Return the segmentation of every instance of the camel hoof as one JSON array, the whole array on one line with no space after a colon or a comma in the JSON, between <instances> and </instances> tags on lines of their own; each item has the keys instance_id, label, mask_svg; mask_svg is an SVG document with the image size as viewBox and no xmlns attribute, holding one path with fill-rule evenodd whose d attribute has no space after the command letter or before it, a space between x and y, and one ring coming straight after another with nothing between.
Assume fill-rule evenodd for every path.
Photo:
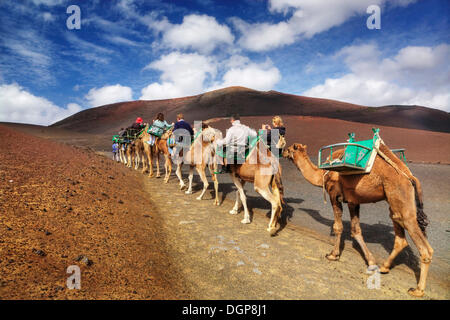
<instances>
[{"instance_id":1,"label":"camel hoof","mask_svg":"<svg viewBox=\"0 0 450 320\"><path fill-rule=\"evenodd\" d=\"M330 261L338 261L340 257L335 255L331 253L330 254L326 254L325 257Z\"/></svg>"},{"instance_id":2,"label":"camel hoof","mask_svg":"<svg viewBox=\"0 0 450 320\"><path fill-rule=\"evenodd\" d=\"M245 218L241 220L241 223L244 224L249 224L252 222L248 219Z\"/></svg>"},{"instance_id":3,"label":"camel hoof","mask_svg":"<svg viewBox=\"0 0 450 320\"><path fill-rule=\"evenodd\" d=\"M267 228L268 233L269 231L270 236L274 236L275 235L277 230L275 229L277 228Z\"/></svg>"},{"instance_id":4,"label":"camel hoof","mask_svg":"<svg viewBox=\"0 0 450 320\"><path fill-rule=\"evenodd\" d=\"M197 200L202 200L202 196L201 198L200 196L195 199Z\"/></svg>"},{"instance_id":5,"label":"camel hoof","mask_svg":"<svg viewBox=\"0 0 450 320\"><path fill-rule=\"evenodd\" d=\"M390 272L390 268L383 266L381 266L380 269L380 273L385 274L389 273Z\"/></svg>"},{"instance_id":6,"label":"camel hoof","mask_svg":"<svg viewBox=\"0 0 450 320\"><path fill-rule=\"evenodd\" d=\"M238 210L233 209L228 212L232 215L234 215L238 214Z\"/></svg>"},{"instance_id":7,"label":"camel hoof","mask_svg":"<svg viewBox=\"0 0 450 320\"><path fill-rule=\"evenodd\" d=\"M411 287L408 291L409 294L414 297L423 297L424 295L424 291L417 288L416 289L412 288Z\"/></svg>"},{"instance_id":8,"label":"camel hoof","mask_svg":"<svg viewBox=\"0 0 450 320\"><path fill-rule=\"evenodd\" d=\"M180 190L182 190L187 186L183 184L184 185L180 185Z\"/></svg>"},{"instance_id":9,"label":"camel hoof","mask_svg":"<svg viewBox=\"0 0 450 320\"><path fill-rule=\"evenodd\" d=\"M185 190L185 194L189 195L193 193L192 192L191 190L187 190L186 192Z\"/></svg>"},{"instance_id":10,"label":"camel hoof","mask_svg":"<svg viewBox=\"0 0 450 320\"><path fill-rule=\"evenodd\" d=\"M218 200L215 200L214 203L214 205L219 206L220 204Z\"/></svg>"}]
</instances>

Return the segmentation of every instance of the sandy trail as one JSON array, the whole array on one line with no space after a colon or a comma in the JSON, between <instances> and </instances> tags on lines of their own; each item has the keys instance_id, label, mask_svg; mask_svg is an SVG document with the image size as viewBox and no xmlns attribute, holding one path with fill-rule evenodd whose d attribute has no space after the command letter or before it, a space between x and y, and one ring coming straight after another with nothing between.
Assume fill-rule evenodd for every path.
<instances>
[{"instance_id":1,"label":"sandy trail","mask_svg":"<svg viewBox=\"0 0 450 320\"><path fill-rule=\"evenodd\" d=\"M162 215L164 232L167 236L168 244L175 265L189 284L194 297L200 299L411 299L406 291L416 285L415 275L411 269L401 265L395 267L388 275L381 275L381 289L368 290L366 282L370 275L366 273L366 265L360 253L350 246L346 246L339 262L330 262L324 257L331 249L333 238L318 233L310 229L289 223L274 237L270 237L266 229L269 220L266 216L268 209L253 208L253 222L248 225L241 225L242 213L234 217L228 213L233 204L234 194L229 193L221 207L214 207L212 199L213 190L201 201L196 200L197 193L186 195L179 190L173 175L169 184L163 184L162 179L147 179L145 185L157 209ZM432 278L428 283L426 299L449 299L448 283ZM196 191L202 187L198 183Z\"/></svg>"}]
</instances>

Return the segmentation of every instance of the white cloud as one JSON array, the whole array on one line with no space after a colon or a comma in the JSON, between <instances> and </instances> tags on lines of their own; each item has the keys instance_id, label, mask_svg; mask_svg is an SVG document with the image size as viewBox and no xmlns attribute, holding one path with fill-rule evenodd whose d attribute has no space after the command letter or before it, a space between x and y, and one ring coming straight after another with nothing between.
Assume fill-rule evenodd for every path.
<instances>
[{"instance_id":1,"label":"white cloud","mask_svg":"<svg viewBox=\"0 0 450 320\"><path fill-rule=\"evenodd\" d=\"M114 51L110 49L90 42L82 39L77 36L72 32L65 33L66 39L72 44L72 50L68 51L69 54L84 58L85 60L92 61L96 63L100 63L107 64L110 60L110 55L114 53Z\"/></svg>"},{"instance_id":2,"label":"white cloud","mask_svg":"<svg viewBox=\"0 0 450 320\"><path fill-rule=\"evenodd\" d=\"M206 91L232 86L242 86L258 90L266 91L272 89L281 79L281 75L278 69L274 66L270 60L260 64L252 62L243 58L239 61L239 58L233 57L227 62L227 65L232 67L224 74L221 84L213 86Z\"/></svg>"},{"instance_id":3,"label":"white cloud","mask_svg":"<svg viewBox=\"0 0 450 320\"><path fill-rule=\"evenodd\" d=\"M53 15L49 12L44 12L42 15L42 16L44 20L44 21L48 22L56 20L55 19L54 15Z\"/></svg>"},{"instance_id":4,"label":"white cloud","mask_svg":"<svg viewBox=\"0 0 450 320\"><path fill-rule=\"evenodd\" d=\"M48 6L53 6L62 4L65 0L32 0L32 2L36 5L40 5L42 4Z\"/></svg>"},{"instance_id":5,"label":"white cloud","mask_svg":"<svg viewBox=\"0 0 450 320\"><path fill-rule=\"evenodd\" d=\"M381 53L374 44L365 44L358 46L351 46L341 49L335 56L339 63L341 58L351 72L339 78L326 79L324 83L308 90L302 94L309 96L334 99L372 106L395 104L412 105L420 105L450 111L450 68L448 64L450 57L450 46L446 44L439 45L434 47L424 47L410 46L403 48L393 57L381 59Z\"/></svg>"},{"instance_id":6,"label":"white cloud","mask_svg":"<svg viewBox=\"0 0 450 320\"><path fill-rule=\"evenodd\" d=\"M85 97L88 101L91 107L95 107L113 103L125 101L129 101L133 99L132 94L132 90L130 87L122 86L119 83L115 85L105 86L101 88L94 88L90 89L88 93Z\"/></svg>"},{"instance_id":7,"label":"white cloud","mask_svg":"<svg viewBox=\"0 0 450 320\"><path fill-rule=\"evenodd\" d=\"M148 65L145 69L154 69L162 72L161 77L162 83L153 83L142 89L142 94L140 99L145 100L152 100L179 97L201 93L204 87L204 83L208 76L214 78L216 74L217 70L216 62L212 58L195 53L188 54L177 52L173 52L163 56L158 60Z\"/></svg>"},{"instance_id":8,"label":"white cloud","mask_svg":"<svg viewBox=\"0 0 450 320\"><path fill-rule=\"evenodd\" d=\"M0 85L0 121L14 122L34 124L44 125L48 125L65 118L77 112L81 111L82 108L77 104L73 103L69 103L66 108L59 107L43 97L38 97L27 91L16 83Z\"/></svg>"},{"instance_id":9,"label":"white cloud","mask_svg":"<svg viewBox=\"0 0 450 320\"><path fill-rule=\"evenodd\" d=\"M106 41L107 40L118 45L133 46L139 46L142 45L137 42L120 36L110 36L109 35L105 36Z\"/></svg>"},{"instance_id":10,"label":"white cloud","mask_svg":"<svg viewBox=\"0 0 450 320\"><path fill-rule=\"evenodd\" d=\"M228 26L219 24L214 17L203 15L198 15L192 14L184 17L182 23L178 25L167 25L163 28L167 29L163 33L163 43L170 48L179 49L193 49L203 53L207 53L213 51L218 46L222 44L233 44L234 38Z\"/></svg>"},{"instance_id":11,"label":"white cloud","mask_svg":"<svg viewBox=\"0 0 450 320\"><path fill-rule=\"evenodd\" d=\"M318 0L269 0L269 11L273 13L282 13L291 17L286 20L276 23L261 23L249 24L239 19L235 18L231 20L235 27L240 31L242 35L238 42L243 48L254 51L260 51L269 50L286 45L292 44L301 37L310 38L317 34L328 30L333 27L340 25L353 16L366 14L366 10L368 6L373 5L385 6L387 4L390 6L405 6L417 0L344 0L340 1Z\"/></svg>"},{"instance_id":12,"label":"white cloud","mask_svg":"<svg viewBox=\"0 0 450 320\"><path fill-rule=\"evenodd\" d=\"M270 90L281 79L281 75L279 71L272 63L269 59L262 63L257 63L253 62L247 57L238 55L234 55L220 62L211 57L202 55L195 53L189 54L176 52L163 56L158 60L148 65L145 69L153 69L161 71L161 82L155 82L142 89L141 100L150 100L174 98L198 94L208 91L230 86L243 86L259 90ZM218 69L222 71L223 76L217 80Z\"/></svg>"}]
</instances>

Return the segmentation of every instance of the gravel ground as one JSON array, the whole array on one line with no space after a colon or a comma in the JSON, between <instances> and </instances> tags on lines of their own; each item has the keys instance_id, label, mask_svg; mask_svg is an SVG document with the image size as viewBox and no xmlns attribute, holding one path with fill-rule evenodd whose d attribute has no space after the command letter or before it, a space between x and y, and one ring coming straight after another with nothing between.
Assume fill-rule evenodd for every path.
<instances>
[{"instance_id":1,"label":"gravel ground","mask_svg":"<svg viewBox=\"0 0 450 320\"><path fill-rule=\"evenodd\" d=\"M443 279L450 284L450 169L450 165L417 164L411 163L409 166L414 175L421 181L424 197L424 208L430 221L427 231L430 243L435 251L432 265L430 269L431 276ZM332 209L329 201L324 205L322 190L312 185L304 179L299 170L289 161L282 158L281 162L283 170L283 184L285 188L286 205L283 209L285 213L292 217L289 223L314 230L322 235L330 235L334 218ZM392 222L389 216L388 206L387 202L379 202L374 204L365 204L361 206L361 226L365 240L369 248L375 255L379 263L387 258L392 249L394 236ZM411 245L405 249L395 260L395 264L405 266L413 270L417 270L417 260L418 252L408 236L408 241ZM249 197L250 205L269 209L269 205L254 191L252 185L247 185L245 188ZM345 247L351 247L353 243L350 234L350 218L346 206L343 214ZM221 175L220 181L231 184L231 179L226 175Z\"/></svg>"}]
</instances>

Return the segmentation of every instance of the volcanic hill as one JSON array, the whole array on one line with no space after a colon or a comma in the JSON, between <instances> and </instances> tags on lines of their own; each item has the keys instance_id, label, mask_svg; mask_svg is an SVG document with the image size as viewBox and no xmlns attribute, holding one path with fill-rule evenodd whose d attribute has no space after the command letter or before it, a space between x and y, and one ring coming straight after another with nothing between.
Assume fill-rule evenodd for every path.
<instances>
[{"instance_id":1,"label":"volcanic hill","mask_svg":"<svg viewBox=\"0 0 450 320\"><path fill-rule=\"evenodd\" d=\"M417 106L395 106L369 107L332 100L306 97L271 91L264 92L241 87L229 87L194 96L172 99L146 101L142 100L117 103L84 110L52 125L54 127L89 133L105 133L112 134L116 132L122 127L129 126L137 116L143 117L145 121L149 121L155 117L156 113L163 112L170 123L174 121L177 113L183 112L187 121L204 120L215 118L227 117L234 113L238 113L242 116L269 116L277 114L286 115L323 117L379 125L450 133L450 114L440 110Z\"/></svg>"}]
</instances>

